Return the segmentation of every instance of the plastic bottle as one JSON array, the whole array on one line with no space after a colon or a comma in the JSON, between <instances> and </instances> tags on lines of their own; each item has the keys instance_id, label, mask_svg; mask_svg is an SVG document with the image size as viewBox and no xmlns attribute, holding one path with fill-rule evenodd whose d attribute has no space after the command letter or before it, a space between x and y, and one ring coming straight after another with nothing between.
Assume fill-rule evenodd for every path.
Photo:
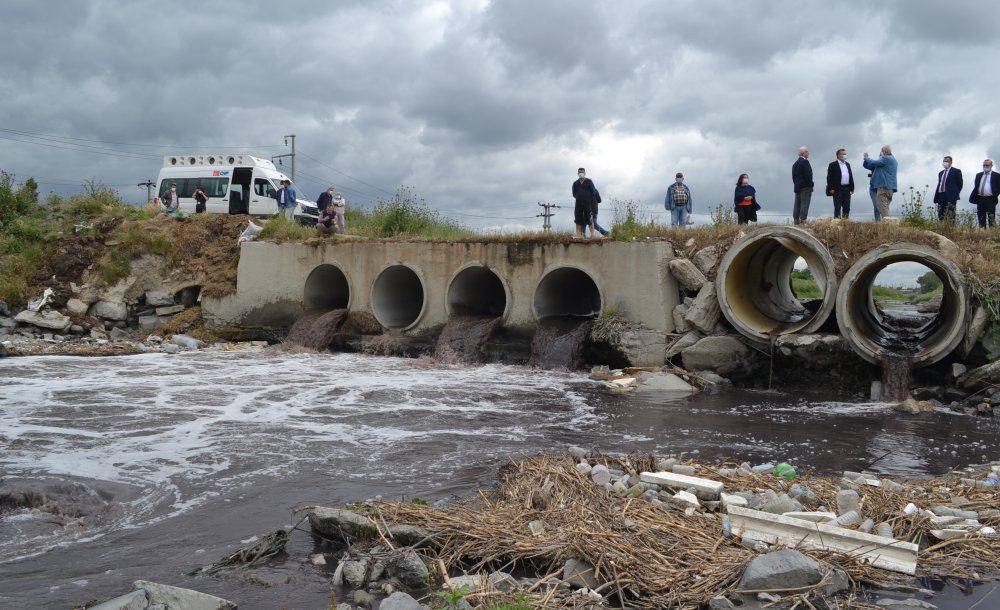
<instances>
[{"instance_id":1,"label":"plastic bottle","mask_svg":"<svg viewBox=\"0 0 1000 610\"><path fill-rule=\"evenodd\" d=\"M872 518L868 518L858 527L859 531L866 533L870 533L876 524Z\"/></svg>"},{"instance_id":2,"label":"plastic bottle","mask_svg":"<svg viewBox=\"0 0 1000 610\"><path fill-rule=\"evenodd\" d=\"M859 524L861 521L861 515L856 511L852 510L845 513L835 519L831 524L840 527L845 527Z\"/></svg>"},{"instance_id":3,"label":"plastic bottle","mask_svg":"<svg viewBox=\"0 0 1000 610\"><path fill-rule=\"evenodd\" d=\"M1000 480L996 472L991 472L986 479L987 484L991 486L996 487L1000 484Z\"/></svg>"},{"instance_id":4,"label":"plastic bottle","mask_svg":"<svg viewBox=\"0 0 1000 610\"><path fill-rule=\"evenodd\" d=\"M876 532L880 537L887 538L894 538L893 533L892 526L887 522L882 522L877 525Z\"/></svg>"},{"instance_id":5,"label":"plastic bottle","mask_svg":"<svg viewBox=\"0 0 1000 610\"><path fill-rule=\"evenodd\" d=\"M732 538L732 533L730 520L728 515L724 515L722 519L722 530L724 538L728 540Z\"/></svg>"},{"instance_id":6,"label":"plastic bottle","mask_svg":"<svg viewBox=\"0 0 1000 610\"><path fill-rule=\"evenodd\" d=\"M787 481L793 480L796 476L796 472L793 466L785 462L777 464L774 468L774 475Z\"/></svg>"}]
</instances>

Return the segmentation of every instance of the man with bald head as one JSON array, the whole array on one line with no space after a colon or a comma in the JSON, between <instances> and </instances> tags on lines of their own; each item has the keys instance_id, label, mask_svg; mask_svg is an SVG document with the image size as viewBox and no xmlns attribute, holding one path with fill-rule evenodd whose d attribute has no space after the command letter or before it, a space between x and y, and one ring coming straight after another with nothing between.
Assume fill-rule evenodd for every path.
<instances>
[{"instance_id":1,"label":"man with bald head","mask_svg":"<svg viewBox=\"0 0 1000 610\"><path fill-rule=\"evenodd\" d=\"M1000 192L1000 173L993 172L993 162L990 158L983 161L983 171L977 174L975 178L973 190L969 197L969 201L977 206L977 220L980 228L995 227L996 209Z\"/></svg>"},{"instance_id":2,"label":"man with bald head","mask_svg":"<svg viewBox=\"0 0 1000 610\"><path fill-rule=\"evenodd\" d=\"M886 144L881 149L879 159L871 159L868 152L864 153L863 165L866 169L871 170L870 184L876 191L876 204L881 217L885 218L889 216L889 207L894 193L897 189L897 176L898 164L892 153L890 145Z\"/></svg>"},{"instance_id":3,"label":"man with bald head","mask_svg":"<svg viewBox=\"0 0 1000 610\"><path fill-rule=\"evenodd\" d=\"M803 146L799 148L799 156L792 167L793 189L795 194L792 214L794 224L802 224L807 220L808 212L814 185L812 168L808 160L809 156L809 151L807 147Z\"/></svg>"}]
</instances>

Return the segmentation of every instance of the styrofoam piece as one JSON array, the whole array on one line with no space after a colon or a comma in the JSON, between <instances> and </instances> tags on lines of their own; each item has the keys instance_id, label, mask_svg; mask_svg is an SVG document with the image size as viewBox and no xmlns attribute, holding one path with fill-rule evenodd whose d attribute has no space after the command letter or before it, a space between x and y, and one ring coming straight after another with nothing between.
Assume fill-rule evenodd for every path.
<instances>
[{"instance_id":1,"label":"styrofoam piece","mask_svg":"<svg viewBox=\"0 0 1000 610\"><path fill-rule=\"evenodd\" d=\"M733 533L773 544L780 543L791 546L802 545L808 547L849 553L877 567L910 575L915 575L918 546L914 544L886 538L829 525L733 506L729 506L728 510Z\"/></svg>"},{"instance_id":2,"label":"styrofoam piece","mask_svg":"<svg viewBox=\"0 0 1000 610\"><path fill-rule=\"evenodd\" d=\"M641 481L655 484L674 489L686 490L691 488L695 489L698 496L703 499L718 499L724 488L723 483L703 478L669 472L643 472L639 474Z\"/></svg>"}]
</instances>

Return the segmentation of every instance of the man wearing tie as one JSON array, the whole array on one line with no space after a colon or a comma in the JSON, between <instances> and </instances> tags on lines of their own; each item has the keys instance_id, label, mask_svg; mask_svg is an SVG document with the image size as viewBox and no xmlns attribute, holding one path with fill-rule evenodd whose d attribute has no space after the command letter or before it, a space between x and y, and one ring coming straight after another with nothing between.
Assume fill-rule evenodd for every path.
<instances>
[{"instance_id":1,"label":"man wearing tie","mask_svg":"<svg viewBox=\"0 0 1000 610\"><path fill-rule=\"evenodd\" d=\"M970 202L976 204L979 228L995 227L996 209L1000 192L1000 174L993 172L993 161L987 158L983 163L983 172L976 174L973 190L969 198Z\"/></svg>"},{"instance_id":2,"label":"man wearing tie","mask_svg":"<svg viewBox=\"0 0 1000 610\"><path fill-rule=\"evenodd\" d=\"M855 185L850 164L846 160L846 149L839 149L836 153L837 160L830 163L828 167L826 193L833 198L834 212L834 217L847 219L849 217L851 198Z\"/></svg>"},{"instance_id":3,"label":"man wearing tie","mask_svg":"<svg viewBox=\"0 0 1000 610\"><path fill-rule=\"evenodd\" d=\"M952 156L945 156L942 163L943 169L938 175L937 185L933 200L938 208L938 220L953 223L956 215L956 206L963 184L961 170L952 167Z\"/></svg>"}]
</instances>

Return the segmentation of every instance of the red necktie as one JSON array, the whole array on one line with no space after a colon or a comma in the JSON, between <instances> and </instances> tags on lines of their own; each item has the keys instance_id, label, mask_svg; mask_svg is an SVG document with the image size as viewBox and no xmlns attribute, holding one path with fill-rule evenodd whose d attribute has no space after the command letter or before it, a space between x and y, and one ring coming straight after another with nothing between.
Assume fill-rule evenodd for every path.
<instances>
[{"instance_id":1,"label":"red necktie","mask_svg":"<svg viewBox=\"0 0 1000 610\"><path fill-rule=\"evenodd\" d=\"M948 173L949 169L945 169L942 174L942 177L939 189L939 192L945 192L945 186Z\"/></svg>"}]
</instances>

